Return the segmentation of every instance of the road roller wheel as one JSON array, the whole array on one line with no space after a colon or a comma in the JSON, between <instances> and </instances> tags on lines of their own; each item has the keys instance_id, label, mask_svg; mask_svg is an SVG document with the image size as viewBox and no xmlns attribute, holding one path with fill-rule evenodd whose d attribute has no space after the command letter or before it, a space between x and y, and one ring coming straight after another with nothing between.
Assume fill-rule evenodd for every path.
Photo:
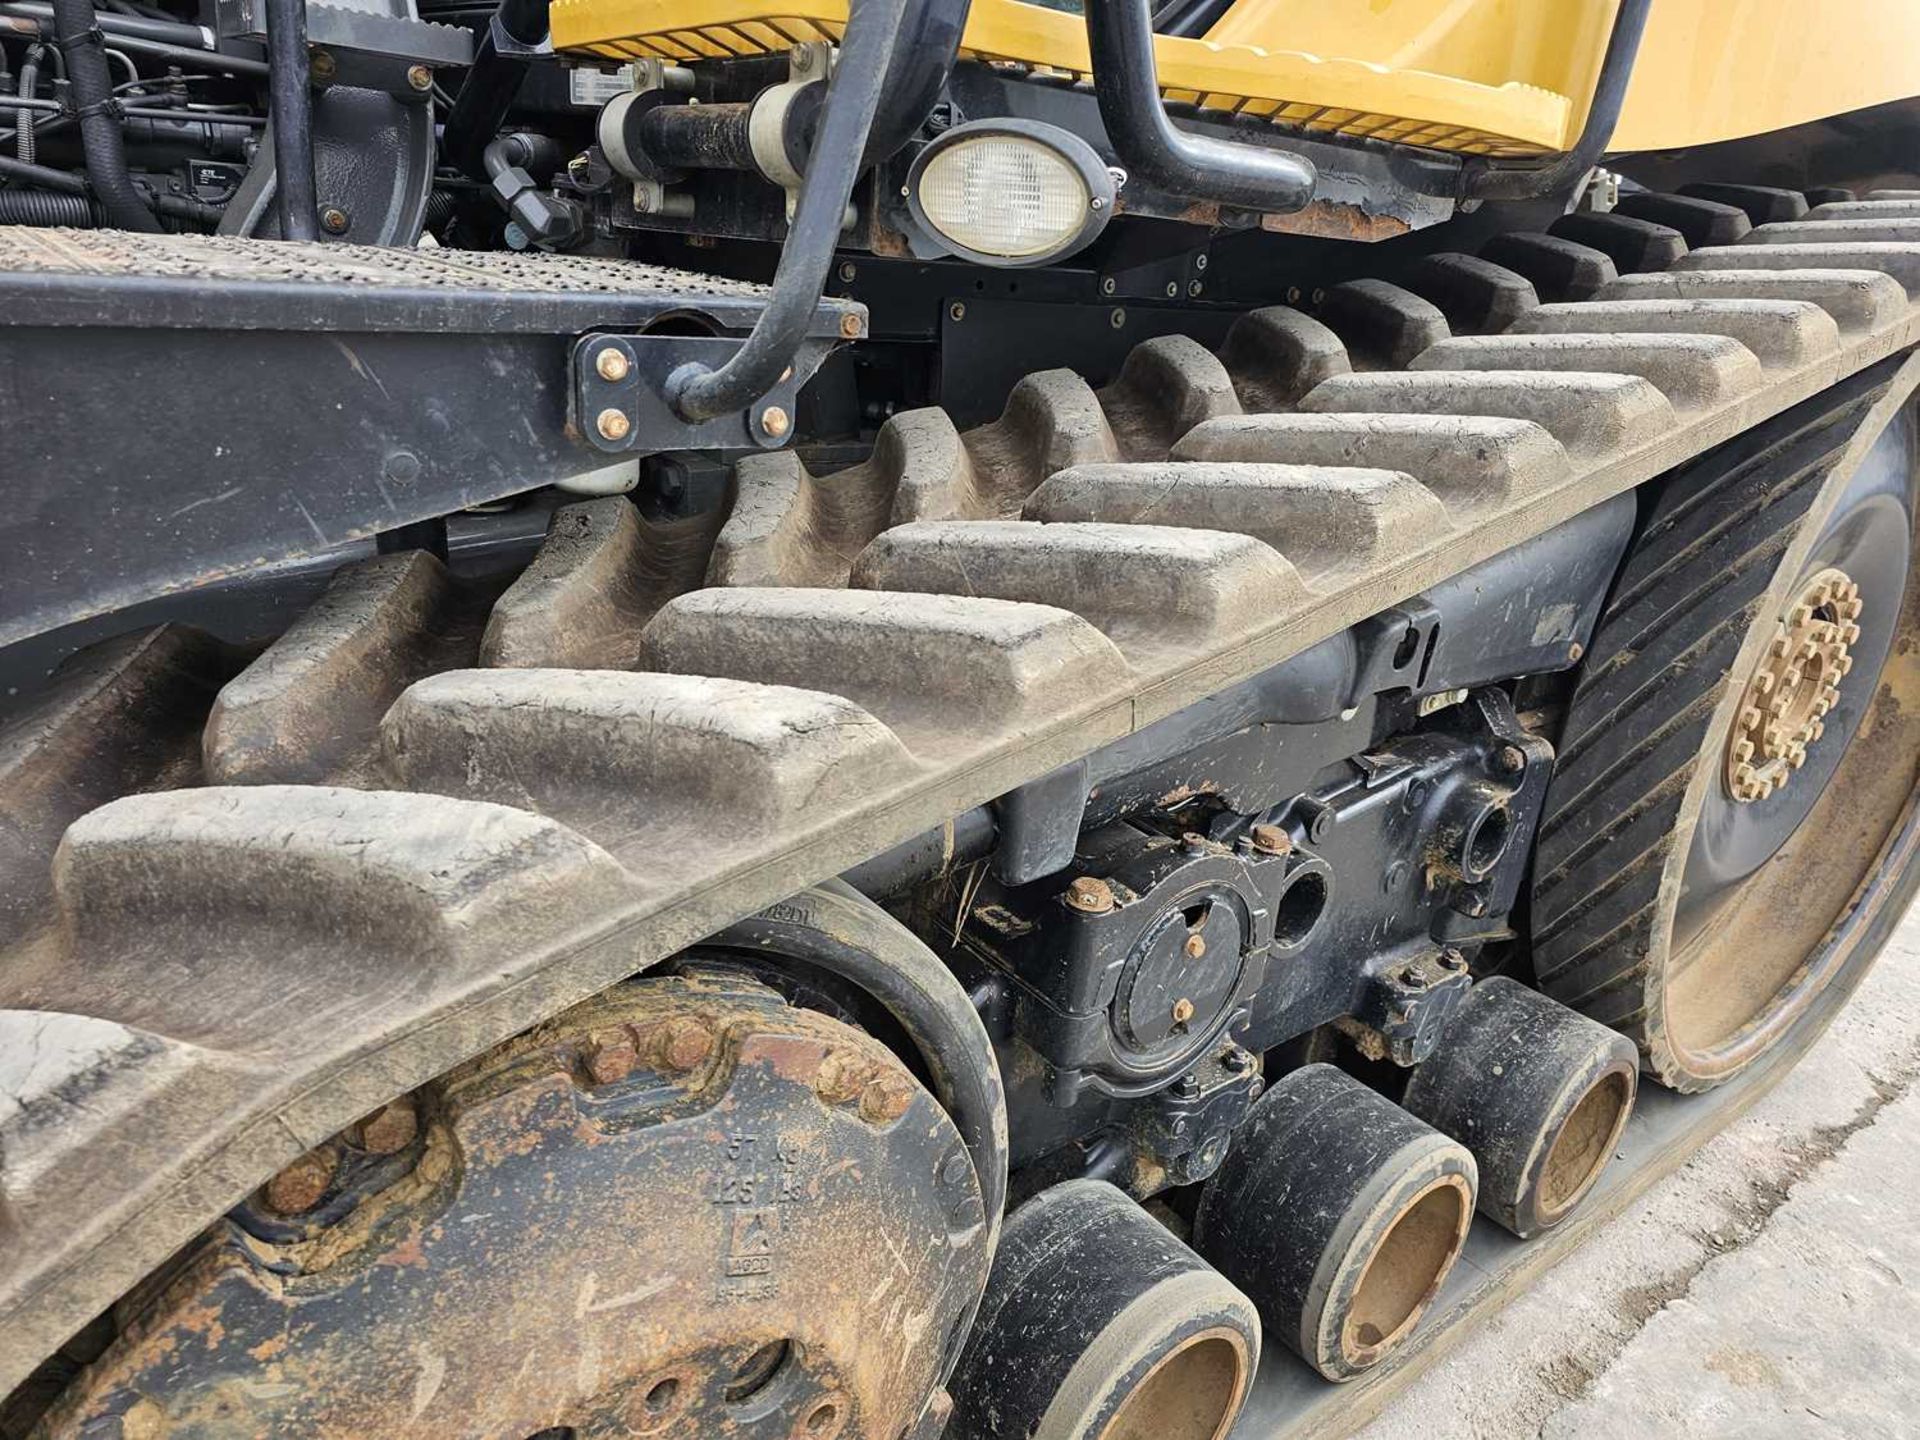
<instances>
[{"instance_id":1,"label":"road roller wheel","mask_svg":"<svg viewBox=\"0 0 1920 1440\"><path fill-rule=\"evenodd\" d=\"M1505 976L1478 982L1461 1003L1436 1053L1412 1071L1401 1102L1407 1110L1470 1148L1479 1170L1478 1210L1523 1239L1564 1220L1591 1189L1612 1156L1635 1100L1637 1061L1634 1046L1622 1036Z\"/></svg>"},{"instance_id":2,"label":"road roller wheel","mask_svg":"<svg viewBox=\"0 0 1920 1440\"><path fill-rule=\"evenodd\" d=\"M1195 1220L1194 1247L1255 1301L1268 1334L1286 1344L1329 1380L1351 1380L1385 1359L1411 1335L1465 1245L1474 1209L1476 1165L1468 1150L1333 1066L1315 1063L1277 1079L1255 1106L1225 1162L1203 1190Z\"/></svg>"},{"instance_id":3,"label":"road roller wheel","mask_svg":"<svg viewBox=\"0 0 1920 1440\"><path fill-rule=\"evenodd\" d=\"M431 1437L860 1440L936 1434L945 1409L941 1379L987 1276L989 1232L974 1168L955 1125L888 1048L834 1018L797 1008L736 970L698 969L623 984L497 1049L325 1143L285 1169L117 1308L117 1337L44 1419L38 1437Z\"/></svg>"},{"instance_id":4,"label":"road roller wheel","mask_svg":"<svg viewBox=\"0 0 1920 1440\"><path fill-rule=\"evenodd\" d=\"M1005 1224L984 1303L953 1383L954 1413L947 1433L951 1440L1223 1440L1245 1403L1259 1359L1261 1326L1252 1302L1124 1193L1104 1181L1076 1180L1053 1186L1022 1205Z\"/></svg>"},{"instance_id":5,"label":"road roller wheel","mask_svg":"<svg viewBox=\"0 0 1920 1440\"><path fill-rule=\"evenodd\" d=\"M1546 993L1624 1032L1640 1046L1643 1067L1668 1086L1694 1092L1723 1082L1781 1045L1810 1038L1860 978L1915 885L1913 799L1920 740L1920 590L1913 583L1917 427L1911 402L1884 421L1856 467L1842 449L1879 391L1858 383L1793 411L1678 473L1652 504L1601 621L1570 707L1540 832L1532 917L1537 976Z\"/></svg>"}]
</instances>

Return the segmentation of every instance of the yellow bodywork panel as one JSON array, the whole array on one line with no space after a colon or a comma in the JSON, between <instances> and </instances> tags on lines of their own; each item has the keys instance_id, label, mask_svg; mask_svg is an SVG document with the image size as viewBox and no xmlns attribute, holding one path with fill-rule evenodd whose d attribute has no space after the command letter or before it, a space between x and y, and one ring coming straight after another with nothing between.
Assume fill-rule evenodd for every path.
<instances>
[{"instance_id":1,"label":"yellow bodywork panel","mask_svg":"<svg viewBox=\"0 0 1920 1440\"><path fill-rule=\"evenodd\" d=\"M1467 153L1518 156L1568 149L1579 134L1618 0L1236 0L1203 40L1159 37L1155 48L1163 94L1206 110L1260 116L1311 132L1363 136ZM1920 0L1657 0L1614 148L1662 148L1755 133L1920 93ZM679 62L778 52L799 41L837 39L846 16L846 0L551 0L554 46L609 61L657 57ZM972 58L1085 78L1090 64L1081 14L1014 0L974 0L962 51Z\"/></svg>"}]
</instances>

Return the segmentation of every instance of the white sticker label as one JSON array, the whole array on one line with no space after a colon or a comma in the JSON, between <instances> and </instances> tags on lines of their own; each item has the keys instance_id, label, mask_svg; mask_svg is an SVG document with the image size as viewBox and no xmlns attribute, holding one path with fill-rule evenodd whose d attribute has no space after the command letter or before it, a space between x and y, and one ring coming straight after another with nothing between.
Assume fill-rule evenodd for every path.
<instances>
[{"instance_id":1,"label":"white sticker label","mask_svg":"<svg viewBox=\"0 0 1920 1440\"><path fill-rule=\"evenodd\" d=\"M588 68L574 68L569 73L570 97L573 104L581 106L598 107L631 90L634 76L633 67L627 64L611 72Z\"/></svg>"}]
</instances>

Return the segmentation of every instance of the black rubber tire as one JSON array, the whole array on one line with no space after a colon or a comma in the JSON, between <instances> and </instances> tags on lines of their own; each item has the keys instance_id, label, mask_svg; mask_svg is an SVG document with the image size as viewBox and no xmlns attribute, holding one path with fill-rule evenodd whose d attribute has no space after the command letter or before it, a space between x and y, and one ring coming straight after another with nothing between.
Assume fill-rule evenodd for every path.
<instances>
[{"instance_id":1,"label":"black rubber tire","mask_svg":"<svg viewBox=\"0 0 1920 1440\"><path fill-rule=\"evenodd\" d=\"M1719 784L1736 671L1742 689L1765 640L1746 646L1756 625L1771 631L1805 558L1835 511L1850 468L1836 464L1893 375L1891 363L1863 373L1682 468L1654 496L1599 623L1568 711L1538 837L1531 917L1535 977L1546 994L1627 1034L1640 1048L1643 1069L1671 1088L1694 1092L1725 1082L1783 1042L1811 1012L1832 1013L1812 999L1834 981L1855 984L1879 946L1840 948L1843 905L1828 936L1796 937L1795 977L1718 1050L1676 1042L1667 1001L1675 906L1707 787ZM1902 818L1859 841L1870 869L1863 897L1896 891L1912 856L1901 835L1911 828L1911 805ZM1910 628L1915 596L1910 576L1891 608ZM1886 758L1911 770L1911 736ZM1811 826L1799 822L1776 858L1785 858ZM1841 766L1854 767L1853 744L1843 741ZM1830 815L1825 791L1815 806ZM1876 675L1863 674L1870 695Z\"/></svg>"}]
</instances>

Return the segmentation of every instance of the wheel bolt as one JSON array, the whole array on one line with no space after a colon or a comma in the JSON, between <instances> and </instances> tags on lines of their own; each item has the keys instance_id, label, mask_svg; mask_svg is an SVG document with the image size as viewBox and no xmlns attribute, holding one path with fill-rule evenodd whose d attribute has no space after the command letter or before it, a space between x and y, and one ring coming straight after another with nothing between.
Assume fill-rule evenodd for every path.
<instances>
[{"instance_id":1,"label":"wheel bolt","mask_svg":"<svg viewBox=\"0 0 1920 1440\"><path fill-rule=\"evenodd\" d=\"M269 1181L265 1189L265 1200L269 1208L283 1215L301 1214L312 1209L324 1196L337 1168L337 1157L331 1149L323 1147L306 1153L287 1165Z\"/></svg>"},{"instance_id":2,"label":"wheel bolt","mask_svg":"<svg viewBox=\"0 0 1920 1440\"><path fill-rule=\"evenodd\" d=\"M708 1025L695 1017L682 1015L671 1018L655 1032L649 1047L649 1055L656 1067L664 1073L683 1074L692 1070L706 1060L713 1050L716 1038Z\"/></svg>"},{"instance_id":3,"label":"wheel bolt","mask_svg":"<svg viewBox=\"0 0 1920 1440\"><path fill-rule=\"evenodd\" d=\"M1115 907L1116 901L1111 889L1105 881L1092 877L1079 877L1070 883L1065 894L1065 903L1071 908L1089 914L1101 914L1109 912Z\"/></svg>"},{"instance_id":4,"label":"wheel bolt","mask_svg":"<svg viewBox=\"0 0 1920 1440\"><path fill-rule=\"evenodd\" d=\"M354 1139L360 1148L370 1154L382 1156L395 1154L412 1142L418 1131L418 1115L412 1100L404 1097L391 1103L358 1123L354 1130Z\"/></svg>"}]
</instances>

